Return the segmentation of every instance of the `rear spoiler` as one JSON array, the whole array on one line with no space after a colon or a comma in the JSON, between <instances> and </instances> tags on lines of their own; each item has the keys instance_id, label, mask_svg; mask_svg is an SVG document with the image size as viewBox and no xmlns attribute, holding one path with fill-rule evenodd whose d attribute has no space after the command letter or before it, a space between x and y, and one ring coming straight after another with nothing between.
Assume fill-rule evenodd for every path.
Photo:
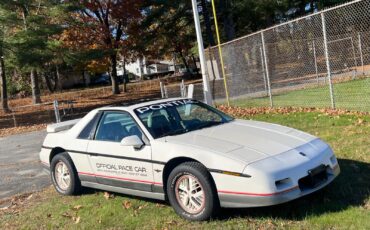
<instances>
[{"instance_id":1,"label":"rear spoiler","mask_svg":"<svg viewBox=\"0 0 370 230\"><path fill-rule=\"evenodd\" d=\"M74 119L76 120L72 120L58 123L48 125L47 128L47 132L50 133L55 133L71 129L77 122L81 120L82 119Z\"/></svg>"}]
</instances>

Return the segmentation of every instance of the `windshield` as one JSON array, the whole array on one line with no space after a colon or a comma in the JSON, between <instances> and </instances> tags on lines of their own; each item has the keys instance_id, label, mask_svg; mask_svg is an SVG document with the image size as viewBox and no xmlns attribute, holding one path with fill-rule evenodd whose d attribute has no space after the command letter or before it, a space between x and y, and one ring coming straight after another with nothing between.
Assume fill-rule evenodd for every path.
<instances>
[{"instance_id":1,"label":"windshield","mask_svg":"<svg viewBox=\"0 0 370 230\"><path fill-rule=\"evenodd\" d=\"M196 100L186 99L181 100L177 100L141 107L134 110L136 114L154 138L158 138L166 136L176 135L200 129L223 124L232 121L233 118L214 108Z\"/></svg>"}]
</instances>

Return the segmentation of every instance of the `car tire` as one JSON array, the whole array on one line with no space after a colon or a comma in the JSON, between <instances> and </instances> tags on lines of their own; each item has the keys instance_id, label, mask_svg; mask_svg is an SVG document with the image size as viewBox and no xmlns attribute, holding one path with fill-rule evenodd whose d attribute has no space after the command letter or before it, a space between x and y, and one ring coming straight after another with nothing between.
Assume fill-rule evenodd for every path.
<instances>
[{"instance_id":1,"label":"car tire","mask_svg":"<svg viewBox=\"0 0 370 230\"><path fill-rule=\"evenodd\" d=\"M68 153L65 152L58 154L52 158L50 166L50 172L52 182L57 192L63 195L74 195L78 194L81 190L81 182L78 176L78 174L72 161Z\"/></svg>"},{"instance_id":2,"label":"car tire","mask_svg":"<svg viewBox=\"0 0 370 230\"><path fill-rule=\"evenodd\" d=\"M207 220L216 215L220 207L217 193L211 175L203 165L197 162L185 162L174 168L170 174L167 181L167 194L169 202L177 214L188 220L195 221L202 221Z\"/></svg>"}]
</instances>

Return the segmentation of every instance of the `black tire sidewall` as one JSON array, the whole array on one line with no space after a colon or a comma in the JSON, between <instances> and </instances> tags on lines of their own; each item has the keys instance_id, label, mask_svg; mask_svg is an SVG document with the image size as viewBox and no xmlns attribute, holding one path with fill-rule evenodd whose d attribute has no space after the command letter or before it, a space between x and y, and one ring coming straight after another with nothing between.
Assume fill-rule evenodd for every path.
<instances>
[{"instance_id":1,"label":"black tire sidewall","mask_svg":"<svg viewBox=\"0 0 370 230\"><path fill-rule=\"evenodd\" d=\"M217 204L218 200L214 187L211 182L209 173L203 168L199 164L190 162L194 164L182 164L176 167L170 174L168 178L167 185L167 193L169 201L171 205L174 209L177 214L184 218L188 220L197 221L201 221L206 220L212 217L218 208ZM178 179L185 175L189 175L197 178L201 185L204 191L205 199L205 204L204 208L200 212L196 214L192 214L185 211L178 202L176 197L175 190L175 185Z\"/></svg>"},{"instance_id":2,"label":"black tire sidewall","mask_svg":"<svg viewBox=\"0 0 370 230\"><path fill-rule=\"evenodd\" d=\"M77 172L73 164L71 159L68 154L64 152L65 153L56 154L51 161L50 168L50 173L52 182L57 192L64 195L73 195L77 194L80 190L81 184L80 180L79 180ZM55 168L56 164L61 161L67 166L70 174L70 184L68 188L69 189L64 190L59 187L55 179Z\"/></svg>"}]
</instances>

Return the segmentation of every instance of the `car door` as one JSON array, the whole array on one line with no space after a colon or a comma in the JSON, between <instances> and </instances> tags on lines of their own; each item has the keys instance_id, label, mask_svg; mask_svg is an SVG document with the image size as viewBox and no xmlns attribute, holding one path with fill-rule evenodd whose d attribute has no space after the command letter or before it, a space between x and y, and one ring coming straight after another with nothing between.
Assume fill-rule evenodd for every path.
<instances>
[{"instance_id":1,"label":"car door","mask_svg":"<svg viewBox=\"0 0 370 230\"><path fill-rule=\"evenodd\" d=\"M151 191L153 183L153 171L151 159L151 147L145 136L133 118L128 112L120 111L105 111L102 116L96 130L94 138L88 144L88 151L90 156L90 160L97 182L101 184L143 191ZM122 146L120 142L124 137L135 135L140 137L145 144L139 149L129 146Z\"/></svg>"}]
</instances>

